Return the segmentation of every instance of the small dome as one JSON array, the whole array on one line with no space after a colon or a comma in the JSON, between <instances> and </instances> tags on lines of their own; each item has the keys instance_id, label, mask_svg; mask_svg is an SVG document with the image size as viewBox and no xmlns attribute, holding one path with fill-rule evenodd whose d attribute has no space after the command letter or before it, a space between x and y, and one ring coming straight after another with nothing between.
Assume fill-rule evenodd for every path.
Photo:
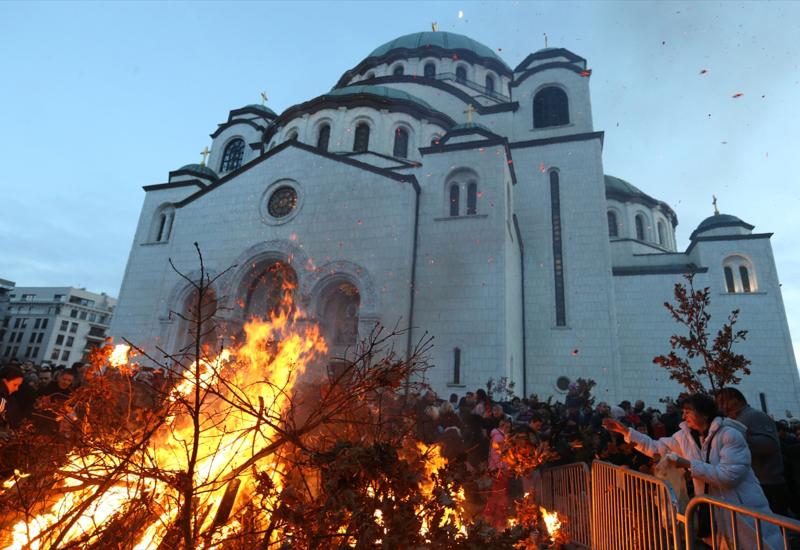
<instances>
[{"instance_id":1,"label":"small dome","mask_svg":"<svg viewBox=\"0 0 800 550\"><path fill-rule=\"evenodd\" d=\"M386 43L375 49L368 57L372 58L385 56L396 50L414 50L431 46L436 46L446 50L467 50L480 57L492 59L500 63L505 68L510 70L501 57L492 49L466 36L449 32L429 32L414 33L402 36Z\"/></svg>"},{"instance_id":2,"label":"small dome","mask_svg":"<svg viewBox=\"0 0 800 550\"><path fill-rule=\"evenodd\" d=\"M752 230L754 226L745 222L739 218L735 216L727 214L715 214L703 220L693 232L690 237L692 240L701 233L715 229L727 227L742 227L748 230Z\"/></svg>"},{"instance_id":3,"label":"small dome","mask_svg":"<svg viewBox=\"0 0 800 550\"><path fill-rule=\"evenodd\" d=\"M272 110L264 105L258 104L249 104L242 108L244 109L255 110L260 111L272 117L277 117L277 114Z\"/></svg>"},{"instance_id":4,"label":"small dome","mask_svg":"<svg viewBox=\"0 0 800 550\"><path fill-rule=\"evenodd\" d=\"M366 94L393 100L400 100L409 101L417 104L426 109L434 111L435 110L430 104L423 100L406 92L385 86L365 85L354 85L335 89L324 95L331 96L340 96Z\"/></svg>"},{"instance_id":5,"label":"small dome","mask_svg":"<svg viewBox=\"0 0 800 550\"><path fill-rule=\"evenodd\" d=\"M218 177L214 170L204 165L198 164L188 164L181 167L178 171L189 171L197 173L206 175L211 179L217 179Z\"/></svg>"},{"instance_id":6,"label":"small dome","mask_svg":"<svg viewBox=\"0 0 800 550\"><path fill-rule=\"evenodd\" d=\"M480 129L494 134L494 132L484 125L479 123L473 122L463 123L457 124L448 130L448 132L452 132L458 130Z\"/></svg>"},{"instance_id":7,"label":"small dome","mask_svg":"<svg viewBox=\"0 0 800 550\"><path fill-rule=\"evenodd\" d=\"M652 200L656 200L651 197L633 185L626 181L616 177L605 174L604 179L605 181L606 195L618 195L623 197L636 198L646 198Z\"/></svg>"}]
</instances>

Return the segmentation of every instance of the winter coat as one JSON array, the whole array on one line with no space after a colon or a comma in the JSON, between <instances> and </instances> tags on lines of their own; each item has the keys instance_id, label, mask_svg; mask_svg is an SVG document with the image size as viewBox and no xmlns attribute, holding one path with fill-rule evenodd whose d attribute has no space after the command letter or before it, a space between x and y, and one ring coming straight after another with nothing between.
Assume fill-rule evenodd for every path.
<instances>
[{"instance_id":1,"label":"winter coat","mask_svg":"<svg viewBox=\"0 0 800 550\"><path fill-rule=\"evenodd\" d=\"M490 471L497 471L499 470L504 471L508 469L508 467L506 463L501 460L501 447L505 438L505 434L499 428L495 428L491 432L490 436L491 440L491 446L489 454L489 458L488 467Z\"/></svg>"},{"instance_id":2,"label":"winter coat","mask_svg":"<svg viewBox=\"0 0 800 550\"><path fill-rule=\"evenodd\" d=\"M651 456L657 454L663 456L671 452L691 462L690 471L693 479L695 495L707 494L727 502L756 510L760 512L770 513L769 504L751 467L751 456L744 434L746 428L742 424L727 418L718 417L713 419L707 436L701 439L702 446L697 445L686 422L681 422L679 431L672 436L655 440L630 428L625 436L626 441L633 442L639 450ZM754 520L737 514L737 530L739 537L738 548L756 548ZM729 512L718 508L715 513L716 530L719 547L725 542L732 547L732 532ZM765 547L776 549L783 547L781 534L776 526L762 521L762 534Z\"/></svg>"}]
</instances>

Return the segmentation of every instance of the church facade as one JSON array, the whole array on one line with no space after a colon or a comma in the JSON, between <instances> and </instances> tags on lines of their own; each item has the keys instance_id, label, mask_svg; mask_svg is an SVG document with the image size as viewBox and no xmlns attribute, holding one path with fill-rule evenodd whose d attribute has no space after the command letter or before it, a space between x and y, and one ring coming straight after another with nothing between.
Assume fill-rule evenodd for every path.
<instances>
[{"instance_id":1,"label":"church facade","mask_svg":"<svg viewBox=\"0 0 800 550\"><path fill-rule=\"evenodd\" d=\"M493 50L464 36L439 31L406 35L382 45L342 76L330 92L276 113L261 104L235 109L213 133L208 163L185 166L170 173L167 183L148 185L111 330L149 349L177 350L186 343L186 325L173 312L188 311L192 288L169 267L168 258L191 275L198 268L193 243L198 241L212 275L229 269L214 284L218 339L235 334L248 317L266 315L288 280L298 301L321 324L334 354L341 354L378 324L413 328L396 342L397 351L407 351L426 331L434 337L428 381L441 395L483 387L489 378L509 377L518 395L559 395L578 377L595 379L600 400L643 399L653 406L660 397L677 395L680 388L651 359L669 350L669 336L680 329L663 306L685 273L693 273L696 287L711 287L712 327L717 327L733 309L741 309L739 326L750 333L737 350L751 360L753 373L740 387L754 406L763 405L778 416L800 413L800 385L769 236L734 216L716 213L694 230L687 250L678 251L675 236L678 219L673 209L627 182L603 173L603 132L593 128L587 60L565 49L550 48L534 52L512 69Z\"/></svg>"}]
</instances>

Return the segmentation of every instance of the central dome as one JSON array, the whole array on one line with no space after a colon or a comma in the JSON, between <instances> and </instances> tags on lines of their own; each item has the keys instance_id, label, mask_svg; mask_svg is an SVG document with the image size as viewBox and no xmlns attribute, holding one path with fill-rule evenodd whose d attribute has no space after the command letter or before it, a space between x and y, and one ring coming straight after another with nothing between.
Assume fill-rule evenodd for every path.
<instances>
[{"instance_id":1,"label":"central dome","mask_svg":"<svg viewBox=\"0 0 800 550\"><path fill-rule=\"evenodd\" d=\"M368 57L382 57L396 50L414 50L431 46L439 47L445 50L467 50L478 56L495 60L510 70L504 61L489 47L463 35L447 32L418 32L399 37L384 44L374 50Z\"/></svg>"}]
</instances>

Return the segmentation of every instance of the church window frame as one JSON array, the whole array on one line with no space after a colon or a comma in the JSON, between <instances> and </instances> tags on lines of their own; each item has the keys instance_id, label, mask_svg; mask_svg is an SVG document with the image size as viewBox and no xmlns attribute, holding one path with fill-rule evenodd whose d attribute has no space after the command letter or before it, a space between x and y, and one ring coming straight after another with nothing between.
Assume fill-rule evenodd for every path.
<instances>
[{"instance_id":1,"label":"church window frame","mask_svg":"<svg viewBox=\"0 0 800 550\"><path fill-rule=\"evenodd\" d=\"M485 89L488 94L491 95L495 94L496 90L495 86L496 86L495 80L494 76L490 73L488 73L485 78Z\"/></svg>"},{"instance_id":2,"label":"church window frame","mask_svg":"<svg viewBox=\"0 0 800 550\"><path fill-rule=\"evenodd\" d=\"M245 142L243 138L238 136L232 138L225 144L222 158L220 162L220 174L228 173L237 169L240 168L243 163L245 150Z\"/></svg>"},{"instance_id":3,"label":"church window frame","mask_svg":"<svg viewBox=\"0 0 800 550\"><path fill-rule=\"evenodd\" d=\"M405 67L403 63L399 63L395 65L392 68L391 72L392 76L404 76L405 74Z\"/></svg>"},{"instance_id":4,"label":"church window frame","mask_svg":"<svg viewBox=\"0 0 800 550\"><path fill-rule=\"evenodd\" d=\"M549 170L552 239L553 253L554 291L555 305L555 326L560 327L567 327L566 310L563 241L561 211L560 176L558 169Z\"/></svg>"},{"instance_id":5,"label":"church window frame","mask_svg":"<svg viewBox=\"0 0 800 550\"><path fill-rule=\"evenodd\" d=\"M477 181L471 181L467 183L467 192L466 211L466 215L477 215L477 202L478 188Z\"/></svg>"},{"instance_id":6,"label":"church window frame","mask_svg":"<svg viewBox=\"0 0 800 550\"><path fill-rule=\"evenodd\" d=\"M561 86L553 84L546 84L538 89L535 94L532 102L533 112L533 125L534 129L540 129L565 126L570 124L569 96L566 90Z\"/></svg>"},{"instance_id":7,"label":"church window frame","mask_svg":"<svg viewBox=\"0 0 800 550\"><path fill-rule=\"evenodd\" d=\"M262 222L267 225L276 226L285 224L293 220L303 208L305 197L305 193L303 187L297 180L285 178L282 178L269 184L261 196L259 202L259 211ZM275 192L284 187L290 187L294 192L294 203L291 209L283 216L279 217L273 216L270 210L270 202Z\"/></svg>"},{"instance_id":8,"label":"church window frame","mask_svg":"<svg viewBox=\"0 0 800 550\"><path fill-rule=\"evenodd\" d=\"M409 152L409 148L411 141L411 131L406 125L397 125L394 129L393 133L394 137L393 142L393 156L399 158L407 159L410 158Z\"/></svg>"},{"instance_id":9,"label":"church window frame","mask_svg":"<svg viewBox=\"0 0 800 550\"><path fill-rule=\"evenodd\" d=\"M649 241L648 226L649 225L647 217L643 212L636 213L634 218L635 238L640 241L647 242Z\"/></svg>"},{"instance_id":10,"label":"church window frame","mask_svg":"<svg viewBox=\"0 0 800 550\"><path fill-rule=\"evenodd\" d=\"M329 152L330 136L332 128L330 121L326 119L318 123L316 134L317 138L316 141L316 147L323 152Z\"/></svg>"},{"instance_id":11,"label":"church window frame","mask_svg":"<svg viewBox=\"0 0 800 550\"><path fill-rule=\"evenodd\" d=\"M366 119L359 119L354 122L355 126L353 133L353 152L365 152L369 151L369 143L372 126Z\"/></svg>"},{"instance_id":12,"label":"church window frame","mask_svg":"<svg viewBox=\"0 0 800 550\"><path fill-rule=\"evenodd\" d=\"M449 217L455 217L459 216L460 208L460 187L459 183L455 182L450 185L449 190Z\"/></svg>"},{"instance_id":13,"label":"church window frame","mask_svg":"<svg viewBox=\"0 0 800 550\"><path fill-rule=\"evenodd\" d=\"M659 245L663 247L668 247L668 238L665 221L659 219L656 224L658 241Z\"/></svg>"},{"instance_id":14,"label":"church window frame","mask_svg":"<svg viewBox=\"0 0 800 550\"><path fill-rule=\"evenodd\" d=\"M446 202L445 215L449 217L453 217L474 216L479 215L478 200L481 196L480 189L480 179L478 175L474 170L464 167L460 167L451 171L445 181ZM462 196L467 200L461 200Z\"/></svg>"},{"instance_id":15,"label":"church window frame","mask_svg":"<svg viewBox=\"0 0 800 550\"><path fill-rule=\"evenodd\" d=\"M618 213L612 209L608 209L607 214L608 234L609 238L619 238L620 231L619 218Z\"/></svg>"},{"instance_id":16,"label":"church window frame","mask_svg":"<svg viewBox=\"0 0 800 550\"><path fill-rule=\"evenodd\" d=\"M436 78L437 70L436 64L433 60L429 60L423 63L423 76L426 78Z\"/></svg>"},{"instance_id":17,"label":"church window frame","mask_svg":"<svg viewBox=\"0 0 800 550\"><path fill-rule=\"evenodd\" d=\"M296 127L287 131L285 135L286 135L284 142L297 141L299 141L299 131Z\"/></svg>"},{"instance_id":18,"label":"church window frame","mask_svg":"<svg viewBox=\"0 0 800 550\"><path fill-rule=\"evenodd\" d=\"M451 384L457 386L462 384L462 367L462 356L460 347L453 347L453 368L452 373Z\"/></svg>"},{"instance_id":19,"label":"church window frame","mask_svg":"<svg viewBox=\"0 0 800 550\"><path fill-rule=\"evenodd\" d=\"M750 259L740 253L736 253L728 256L722 261L725 287L727 293L744 293L746 294L758 292L758 286L754 264Z\"/></svg>"},{"instance_id":20,"label":"church window frame","mask_svg":"<svg viewBox=\"0 0 800 550\"><path fill-rule=\"evenodd\" d=\"M149 237L147 242L152 243L165 243L170 241L173 230L175 214L176 210L174 204L170 203L164 203L157 208L154 214Z\"/></svg>"},{"instance_id":21,"label":"church window frame","mask_svg":"<svg viewBox=\"0 0 800 550\"><path fill-rule=\"evenodd\" d=\"M458 64L455 69L455 81L460 84L466 84L469 79L469 74L467 66L464 64Z\"/></svg>"}]
</instances>

